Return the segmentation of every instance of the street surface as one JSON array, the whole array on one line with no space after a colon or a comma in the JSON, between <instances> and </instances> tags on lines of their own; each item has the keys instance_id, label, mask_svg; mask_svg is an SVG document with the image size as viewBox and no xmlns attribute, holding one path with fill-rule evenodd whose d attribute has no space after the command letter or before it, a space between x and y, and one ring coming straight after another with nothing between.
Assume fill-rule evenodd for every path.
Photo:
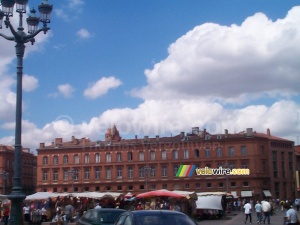
<instances>
[{"instance_id":1,"label":"street surface","mask_svg":"<svg viewBox=\"0 0 300 225\"><path fill-rule=\"evenodd\" d=\"M225 216L227 217L222 219L216 220L208 220L198 221L198 224L201 225L216 225L214 224L221 225L243 225L245 221L245 215L242 211L238 212L239 211L234 211ZM286 211L285 209L283 212L279 211L277 211L275 215L271 216L270 217L270 224L273 225L283 225L284 223L284 219ZM256 213L252 212L252 224L257 224L256 219ZM298 216L299 219L300 217L300 212L297 212ZM247 225L248 224L250 224L249 219L248 217ZM266 224L268 224L267 222L266 220ZM260 224L264 224L263 222Z\"/></svg>"}]
</instances>

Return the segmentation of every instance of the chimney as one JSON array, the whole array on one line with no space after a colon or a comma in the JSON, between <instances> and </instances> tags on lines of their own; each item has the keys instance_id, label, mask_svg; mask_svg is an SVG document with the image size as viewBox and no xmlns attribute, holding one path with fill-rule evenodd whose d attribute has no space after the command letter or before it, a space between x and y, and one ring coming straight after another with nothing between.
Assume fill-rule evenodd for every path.
<instances>
[{"instance_id":1,"label":"chimney","mask_svg":"<svg viewBox=\"0 0 300 225\"><path fill-rule=\"evenodd\" d=\"M251 128L247 128L246 131L246 136L248 137L252 137L253 135L253 129Z\"/></svg>"},{"instance_id":2,"label":"chimney","mask_svg":"<svg viewBox=\"0 0 300 225\"><path fill-rule=\"evenodd\" d=\"M40 143L40 148L44 148L45 147L45 143Z\"/></svg>"},{"instance_id":3,"label":"chimney","mask_svg":"<svg viewBox=\"0 0 300 225\"><path fill-rule=\"evenodd\" d=\"M267 135L270 136L271 136L270 129L268 127L267 131Z\"/></svg>"},{"instance_id":4,"label":"chimney","mask_svg":"<svg viewBox=\"0 0 300 225\"><path fill-rule=\"evenodd\" d=\"M159 135L156 135L156 141L159 142Z\"/></svg>"},{"instance_id":5,"label":"chimney","mask_svg":"<svg viewBox=\"0 0 300 225\"><path fill-rule=\"evenodd\" d=\"M148 142L148 136L144 136L144 142Z\"/></svg>"},{"instance_id":6,"label":"chimney","mask_svg":"<svg viewBox=\"0 0 300 225\"><path fill-rule=\"evenodd\" d=\"M76 142L75 141L75 136L71 136L73 137L70 139L72 139L72 143Z\"/></svg>"},{"instance_id":7,"label":"chimney","mask_svg":"<svg viewBox=\"0 0 300 225\"><path fill-rule=\"evenodd\" d=\"M202 134L202 138L205 138L207 133L206 134L206 129L204 129Z\"/></svg>"},{"instance_id":8,"label":"chimney","mask_svg":"<svg viewBox=\"0 0 300 225\"><path fill-rule=\"evenodd\" d=\"M137 137L139 136L135 135L135 140L137 140Z\"/></svg>"},{"instance_id":9,"label":"chimney","mask_svg":"<svg viewBox=\"0 0 300 225\"><path fill-rule=\"evenodd\" d=\"M61 144L62 142L62 138L55 138L55 143L57 144Z\"/></svg>"},{"instance_id":10,"label":"chimney","mask_svg":"<svg viewBox=\"0 0 300 225\"><path fill-rule=\"evenodd\" d=\"M226 129L224 130L225 136L226 138L228 134L228 129Z\"/></svg>"},{"instance_id":11,"label":"chimney","mask_svg":"<svg viewBox=\"0 0 300 225\"><path fill-rule=\"evenodd\" d=\"M180 137L181 139L184 138L185 134L185 132L180 132Z\"/></svg>"}]
</instances>

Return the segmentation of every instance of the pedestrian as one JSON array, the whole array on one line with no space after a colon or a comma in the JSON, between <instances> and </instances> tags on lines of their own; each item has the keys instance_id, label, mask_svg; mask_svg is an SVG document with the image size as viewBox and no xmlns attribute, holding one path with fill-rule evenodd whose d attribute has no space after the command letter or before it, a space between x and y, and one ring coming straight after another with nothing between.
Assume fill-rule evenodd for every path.
<instances>
[{"instance_id":1,"label":"pedestrian","mask_svg":"<svg viewBox=\"0 0 300 225\"><path fill-rule=\"evenodd\" d=\"M290 225L296 225L298 224L297 219L297 214L295 210L293 208L292 203L286 213L287 224Z\"/></svg>"},{"instance_id":2,"label":"pedestrian","mask_svg":"<svg viewBox=\"0 0 300 225\"><path fill-rule=\"evenodd\" d=\"M4 225L8 225L9 214L10 214L9 208L6 204L3 214L3 217Z\"/></svg>"},{"instance_id":3,"label":"pedestrian","mask_svg":"<svg viewBox=\"0 0 300 225\"><path fill-rule=\"evenodd\" d=\"M258 200L255 206L255 210L257 215L257 223L260 224L262 219L262 206Z\"/></svg>"},{"instance_id":4,"label":"pedestrian","mask_svg":"<svg viewBox=\"0 0 300 225\"><path fill-rule=\"evenodd\" d=\"M24 221L30 223L30 208L28 204L26 202L23 208Z\"/></svg>"},{"instance_id":5,"label":"pedestrian","mask_svg":"<svg viewBox=\"0 0 300 225\"><path fill-rule=\"evenodd\" d=\"M98 204L100 203L96 203L95 209L98 209L103 208Z\"/></svg>"},{"instance_id":6,"label":"pedestrian","mask_svg":"<svg viewBox=\"0 0 300 225\"><path fill-rule=\"evenodd\" d=\"M295 205L298 212L299 210L300 206L299 208L300 204L300 199L296 198L295 201Z\"/></svg>"},{"instance_id":7,"label":"pedestrian","mask_svg":"<svg viewBox=\"0 0 300 225\"><path fill-rule=\"evenodd\" d=\"M70 203L70 199L69 201L68 199L67 204L65 207L65 219L64 224L67 225L69 225L67 224L71 221L74 214L74 208Z\"/></svg>"},{"instance_id":8,"label":"pedestrian","mask_svg":"<svg viewBox=\"0 0 300 225\"><path fill-rule=\"evenodd\" d=\"M241 201L242 200L238 199L237 204L238 210L241 211Z\"/></svg>"},{"instance_id":9,"label":"pedestrian","mask_svg":"<svg viewBox=\"0 0 300 225\"><path fill-rule=\"evenodd\" d=\"M270 216L271 206L269 202L267 201L262 201L261 203L262 207L262 211L264 216L263 221L265 225L266 219L269 225L270 223Z\"/></svg>"},{"instance_id":10,"label":"pedestrian","mask_svg":"<svg viewBox=\"0 0 300 225\"><path fill-rule=\"evenodd\" d=\"M281 210L283 212L285 201L283 200L281 200L279 204L280 204Z\"/></svg>"},{"instance_id":11,"label":"pedestrian","mask_svg":"<svg viewBox=\"0 0 300 225\"><path fill-rule=\"evenodd\" d=\"M244 212L246 217L245 218L245 225L247 222L249 216L249 220L250 224L252 224L252 220L251 211L252 208L250 203L247 201L246 201L243 208L244 208Z\"/></svg>"},{"instance_id":12,"label":"pedestrian","mask_svg":"<svg viewBox=\"0 0 300 225\"><path fill-rule=\"evenodd\" d=\"M44 222L48 221L47 220L47 209L46 211L45 204L41 210L41 223Z\"/></svg>"}]
</instances>

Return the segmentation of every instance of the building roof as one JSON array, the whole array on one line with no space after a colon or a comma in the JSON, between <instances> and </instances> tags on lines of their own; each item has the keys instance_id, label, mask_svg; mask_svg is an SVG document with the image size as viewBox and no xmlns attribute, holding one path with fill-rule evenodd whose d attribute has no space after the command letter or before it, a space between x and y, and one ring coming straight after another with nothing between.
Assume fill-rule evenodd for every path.
<instances>
[{"instance_id":1,"label":"building roof","mask_svg":"<svg viewBox=\"0 0 300 225\"><path fill-rule=\"evenodd\" d=\"M158 136L150 138L147 135L142 138L138 138L137 135L133 139L107 140L102 141L100 140L96 141L92 141L88 138L83 138L79 139L72 136L71 141L63 142L63 138L56 138L54 142L51 143L51 145L47 146L43 143L40 144L40 148L38 150L53 148L53 149L58 148L67 148L98 147L112 146L135 145L149 145L159 143L169 143L188 142L210 140L218 140L218 141L231 139L250 138L259 138L271 140L281 141L288 142L293 142L286 139L271 135L269 128L266 133L260 133L255 131L251 128L247 128L246 131L242 131L237 133L229 133L226 129L224 134L212 134L208 133L205 128L203 131L195 130L193 129L192 133L186 133L182 132L178 135L166 137L162 137ZM118 133L118 131L114 125L113 130ZM107 133L113 131L109 128Z\"/></svg>"}]
</instances>

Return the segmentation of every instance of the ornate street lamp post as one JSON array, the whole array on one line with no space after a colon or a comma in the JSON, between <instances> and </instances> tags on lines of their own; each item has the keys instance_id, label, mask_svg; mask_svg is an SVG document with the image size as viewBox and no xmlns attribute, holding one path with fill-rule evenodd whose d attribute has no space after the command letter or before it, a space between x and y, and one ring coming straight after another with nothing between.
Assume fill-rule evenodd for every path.
<instances>
[{"instance_id":1,"label":"ornate street lamp post","mask_svg":"<svg viewBox=\"0 0 300 225\"><path fill-rule=\"evenodd\" d=\"M7 36L1 33L0 35L7 40L16 42L17 70L17 79L16 102L15 148L14 159L14 172L12 193L8 197L12 203L9 225L18 224L22 225L23 223L22 203L26 196L22 192L21 172L22 160L22 147L21 142L22 124L22 86L23 64L23 58L25 50L25 43L31 42L33 45L35 41L34 37L42 31L45 33L51 28L47 28L47 23L50 23L50 14L52 10L52 5L48 4L48 0L44 0L39 6L40 18L35 15L36 10L32 9L27 21L29 34L24 33L23 22L23 14L25 14L28 0L1 0L2 10L0 8L0 29L2 29L2 22L5 17L4 25L11 30L12 36ZM16 8L16 12L19 13L19 25L16 31L9 20L13 15L14 5ZM39 30L38 28L39 21L43 23L43 27Z\"/></svg>"}]
</instances>

